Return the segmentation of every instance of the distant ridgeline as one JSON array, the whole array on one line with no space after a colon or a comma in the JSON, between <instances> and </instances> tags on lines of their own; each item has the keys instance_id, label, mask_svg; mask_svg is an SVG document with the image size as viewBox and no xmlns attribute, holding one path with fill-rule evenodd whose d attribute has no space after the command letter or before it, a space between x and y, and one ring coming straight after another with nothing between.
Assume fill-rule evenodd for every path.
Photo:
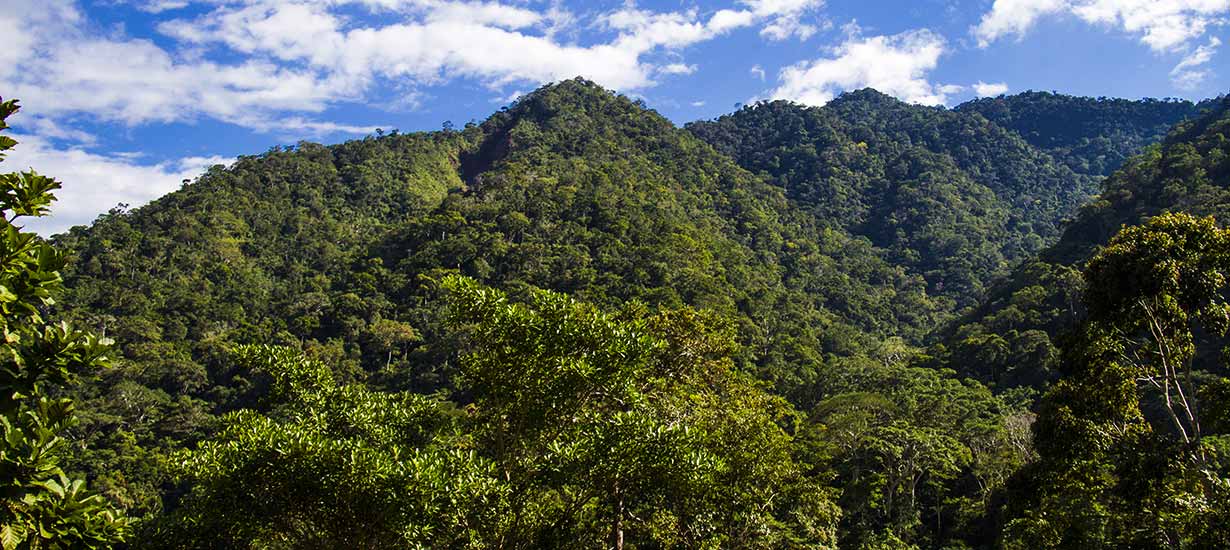
<instances>
[{"instance_id":1,"label":"distant ridgeline","mask_svg":"<svg viewBox=\"0 0 1230 550\"><path fill-rule=\"evenodd\" d=\"M645 106L579 79L540 88L475 126L458 131L382 135L331 146L302 143L214 168L180 190L132 211L116 210L54 239L73 256L58 313L115 339L121 359L75 390L82 423L71 432L82 448L71 465L135 517L175 508L186 488L171 475L178 451L207 441L233 410L268 411L269 379L234 360L232 350L243 344L285 345L328 367L332 379L378 391L435 394L462 406L482 400L458 373L467 351L447 315L439 283L457 273L526 301L545 288L613 312L634 302L656 309L700 308L730 321L738 344L732 363L804 412L795 436L803 472L839 488L837 536L842 545L991 546L1006 479L1028 458L1028 400L996 396L960 373L1000 388L1045 385L1056 361L1053 340L1079 313L1081 263L1122 226L1171 209L1227 216L1226 105L1217 103L1100 100L1039 93L977 100L950 110L909 105L869 89L846 94L822 108L770 101L680 129ZM900 453L923 441L935 444L921 462ZM900 468L904 479L867 478L866 469ZM1196 116L1158 144L1170 126ZM837 436L841 422L859 436Z\"/></svg>"},{"instance_id":2,"label":"distant ridgeline","mask_svg":"<svg viewBox=\"0 0 1230 550\"><path fill-rule=\"evenodd\" d=\"M1196 104L1186 101L1146 99L1137 101L1114 98L1084 98L1052 93L1031 91L1012 96L979 99L957 106L956 111L980 114L1001 127L1014 131L1031 144L1052 155L1078 173L1102 176L1108 176L1145 147L1160 140L1168 134L1174 125L1217 106L1218 100L1210 99Z\"/></svg>"}]
</instances>

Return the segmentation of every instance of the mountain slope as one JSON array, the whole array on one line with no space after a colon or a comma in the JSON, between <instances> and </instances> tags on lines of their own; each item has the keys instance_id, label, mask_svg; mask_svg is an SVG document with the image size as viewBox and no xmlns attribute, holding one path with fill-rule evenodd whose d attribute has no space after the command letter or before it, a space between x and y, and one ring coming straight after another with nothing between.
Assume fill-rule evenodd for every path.
<instances>
[{"instance_id":1,"label":"mountain slope","mask_svg":"<svg viewBox=\"0 0 1230 550\"><path fill-rule=\"evenodd\" d=\"M298 348L333 369L339 382L424 393L456 393L457 333L446 324L436 282L458 272L519 297L533 287L555 290L603 307L692 306L715 311L734 322L741 347L734 359L804 411L834 396L868 391L863 386L837 384L837 372L874 372L896 388L899 364L960 308L981 296L985 282L1058 236L1058 220L1087 190L1092 178L1074 173L1016 136L979 116L906 105L871 91L850 94L821 110L771 102L683 130L637 103L581 79L542 88L465 131L384 135L327 147L308 143L242 159L230 168L216 167L182 189L137 210L113 212L57 238L73 254L60 314L115 338L120 359L78 391L83 422L72 434L82 449L75 462L108 496L138 514L155 511L178 490L167 470L171 455L216 430L221 413L266 407L267 380L235 366L227 353L239 343L272 343ZM982 387L926 373L978 396L981 420L999 425L1004 407ZM962 478L954 481L970 494L990 489ZM877 415L877 422L895 423L895 414Z\"/></svg>"},{"instance_id":2,"label":"mountain slope","mask_svg":"<svg viewBox=\"0 0 1230 550\"><path fill-rule=\"evenodd\" d=\"M169 477L163 466L169 453L212 431L219 414L240 407L260 407L263 383L233 366L225 351L241 343L276 343L300 348L334 368L340 379L425 392L451 388L455 356L432 281L453 270L517 293L529 285L557 290L606 306L635 299L653 306L689 305L711 309L735 320L743 347L739 360L800 404L817 400L812 389L827 365L899 334L916 343L942 319L948 307L929 298L924 281L894 265L866 239L820 224L771 185L653 112L585 81L573 80L541 89L480 125L461 132L383 136L330 147L309 144L242 159L230 169L215 168L184 189L131 212L115 212L59 238L76 259L66 274L65 316L101 330L117 341L121 359L78 395L86 420L74 433L85 449L77 462L109 496L138 512L155 510Z\"/></svg>"},{"instance_id":3,"label":"mountain slope","mask_svg":"<svg viewBox=\"0 0 1230 550\"><path fill-rule=\"evenodd\" d=\"M1031 144L1053 155L1078 173L1099 176L1108 176L1145 147L1164 138L1173 126L1215 105L1215 99L1197 103L1183 100L1128 99L1078 97L1052 93L1031 91L1015 95L973 100L955 108L959 112L980 114L1000 126L1015 131Z\"/></svg>"},{"instance_id":4,"label":"mountain slope","mask_svg":"<svg viewBox=\"0 0 1230 550\"><path fill-rule=\"evenodd\" d=\"M1014 134L976 115L909 105L870 89L842 95L825 107L813 108L780 101L757 104L710 122L688 124L687 129L734 158L745 168L764 175L823 224L864 236L888 251L890 260L926 278L931 293L947 298L954 309L973 304L983 294L983 283L1030 256L1059 236L1059 222L1095 191L1092 178L1074 173Z\"/></svg>"},{"instance_id":5,"label":"mountain slope","mask_svg":"<svg viewBox=\"0 0 1230 550\"><path fill-rule=\"evenodd\" d=\"M1230 218L1230 103L1224 99L1205 115L1177 126L1165 140L1133 158L1106 180L1101 195L1082 208L1058 242L994 287L985 302L950 328L942 346L937 349L932 365L950 368L1004 388L1019 386L1040 387L1054 376L1054 362L1057 358L1053 340L1081 316L1081 283L1079 272L1086 260L1124 226L1136 225L1163 212L1184 212L1200 215L1213 215L1223 223Z\"/></svg>"},{"instance_id":6,"label":"mountain slope","mask_svg":"<svg viewBox=\"0 0 1230 550\"><path fill-rule=\"evenodd\" d=\"M352 272L374 237L402 218L426 212L463 185L456 171L464 139L460 135L389 135L327 147L305 143L293 148L240 159L230 168L214 167L196 181L140 209L104 214L90 227L77 227L56 239L73 257L65 274L67 293L60 306L66 317L115 339L119 356L112 367L80 387L78 401L85 420L73 433L83 446L77 467L88 471L102 491L137 515L158 508L160 484L167 483L164 452L187 445L213 429L217 414L249 401L244 373L234 373L227 352L234 343L254 341L305 345L330 361L349 380L359 375L358 349L349 348L340 339L311 342L298 337L323 325L364 326L365 342L375 338L374 328L395 335L394 327L378 322L389 304L329 294L333 286L357 284Z\"/></svg>"},{"instance_id":7,"label":"mountain slope","mask_svg":"<svg viewBox=\"0 0 1230 550\"><path fill-rule=\"evenodd\" d=\"M374 250L384 265L404 274L430 273L441 267L452 267L483 281L506 286L530 285L561 290L601 304L640 300L652 305L691 305L715 310L739 320L748 359L768 378L793 388L815 375L801 372L823 361L824 354L850 355L869 339L900 333L917 339L937 321L941 306L931 303L920 280L902 273L865 240L823 226L794 207L784 194L657 115L584 81L568 81L532 94L478 127L468 193L454 195L430 216L411 221L382 240ZM392 292L406 296L416 292L414 282Z\"/></svg>"}]
</instances>

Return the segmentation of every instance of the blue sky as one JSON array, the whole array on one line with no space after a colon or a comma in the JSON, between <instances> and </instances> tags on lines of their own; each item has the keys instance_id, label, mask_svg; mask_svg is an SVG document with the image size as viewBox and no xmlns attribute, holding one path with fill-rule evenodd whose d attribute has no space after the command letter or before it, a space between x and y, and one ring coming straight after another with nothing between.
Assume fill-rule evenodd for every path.
<instances>
[{"instance_id":1,"label":"blue sky","mask_svg":"<svg viewBox=\"0 0 1230 550\"><path fill-rule=\"evenodd\" d=\"M519 95L547 82L580 75L641 99L677 123L718 116L745 102L776 97L820 105L843 91L871 86L910 102L951 106L976 97L1035 89L1096 96L1206 98L1230 89L1230 65L1222 49L1230 24L1230 0L764 0L604 2L549 0L9 0L0 16L0 33L9 42L0 52L0 96L22 99L24 111L10 121L21 144L7 160L7 169L34 167L65 182L52 217L33 225L45 234L88 221L120 202L136 206L178 187L206 166L303 140L333 143L382 129L429 130L483 118Z\"/></svg>"}]
</instances>

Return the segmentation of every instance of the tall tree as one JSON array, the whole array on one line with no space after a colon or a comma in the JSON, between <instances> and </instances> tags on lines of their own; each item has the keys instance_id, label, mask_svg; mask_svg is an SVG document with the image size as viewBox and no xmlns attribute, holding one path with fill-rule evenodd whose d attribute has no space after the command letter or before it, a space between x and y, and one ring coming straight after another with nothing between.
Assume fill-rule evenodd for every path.
<instances>
[{"instance_id":1,"label":"tall tree","mask_svg":"<svg viewBox=\"0 0 1230 550\"><path fill-rule=\"evenodd\" d=\"M104 499L85 490L84 480L68 477L59 464L69 442L61 434L75 422L73 402L56 394L58 388L71 382L77 373L98 368L107 361L108 342L92 334L76 331L64 323L52 324L44 315L62 286L59 271L65 264L65 255L33 233L23 231L18 224L23 218L45 215L60 183L31 171L0 174L0 396L0 545L4 548L104 548L123 540L128 524ZM0 131L8 128L5 120L19 109L16 100L0 102ZM0 158L17 143L9 136L0 136Z\"/></svg>"},{"instance_id":2,"label":"tall tree","mask_svg":"<svg viewBox=\"0 0 1230 550\"><path fill-rule=\"evenodd\" d=\"M475 394L476 436L511 487L511 517L503 527L504 545L541 547L650 546L767 548L796 544L832 548L838 511L824 488L805 478L791 456L791 436L780 426L797 423L793 409L783 399L767 394L734 367L734 328L718 318L684 309L653 313L634 302L617 313L606 313L557 293L535 290L526 303L514 303L504 292L484 287L467 278L451 277L443 285L450 290L453 322L471 327L469 350L462 359L463 385Z\"/></svg>"},{"instance_id":3,"label":"tall tree","mask_svg":"<svg viewBox=\"0 0 1230 550\"><path fill-rule=\"evenodd\" d=\"M179 453L177 463L190 492L174 512L142 527L139 545L151 548L340 548L487 547L486 530L506 509L503 486L486 463L456 437L458 415L451 404L436 398L404 392L376 392L357 384L338 384L329 368L289 348L247 345L234 352L235 361L268 383L263 413L247 409L225 415L223 430L191 452Z\"/></svg>"},{"instance_id":4,"label":"tall tree","mask_svg":"<svg viewBox=\"0 0 1230 550\"><path fill-rule=\"evenodd\" d=\"M1198 372L1192 361L1200 354L1217 353L1230 327L1230 283L1230 231L1218 228L1211 217L1199 218L1184 214L1166 214L1120 232L1089 264L1085 272L1087 318L1063 349L1065 377L1046 395L1034 433L1041 460L1021 478L1027 498L1018 503L1017 517L1008 528L1009 542L1023 548L1152 548L1225 547L1230 541L1223 524L1230 495L1230 479L1214 444L1225 439L1205 428L1200 397L1218 394L1200 391L1201 378L1224 385L1223 373ZM1212 410L1221 410L1225 405L1212 398Z\"/></svg>"}]
</instances>

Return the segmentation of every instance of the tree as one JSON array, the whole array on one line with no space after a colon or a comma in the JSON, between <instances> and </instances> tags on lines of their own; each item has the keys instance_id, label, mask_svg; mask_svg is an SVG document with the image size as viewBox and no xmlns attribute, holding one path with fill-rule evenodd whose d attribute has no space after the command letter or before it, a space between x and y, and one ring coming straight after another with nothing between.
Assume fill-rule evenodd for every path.
<instances>
[{"instance_id":1,"label":"tree","mask_svg":"<svg viewBox=\"0 0 1230 550\"><path fill-rule=\"evenodd\" d=\"M1119 360L1139 382L1160 393L1174 434L1196 454L1200 454L1201 417L1193 362L1198 351L1197 334L1214 339L1225 335L1230 326L1230 304L1226 296L1230 271L1230 232L1219 229L1212 217L1198 218L1184 214L1166 214L1153 219L1146 225L1125 229L1098 255L1091 260L1086 270L1088 318L1086 324L1115 347Z\"/></svg>"},{"instance_id":2,"label":"tree","mask_svg":"<svg viewBox=\"0 0 1230 550\"><path fill-rule=\"evenodd\" d=\"M687 547L779 547L785 545L833 546L837 513L827 490L805 478L792 460L791 438L782 427L795 421L793 409L733 370L731 330L717 319L686 310L650 314L640 305L610 315L556 293L533 291L526 305L466 278L451 277L443 281L455 329L465 334L466 350L462 358L463 390L473 400L460 410L440 398L404 392L376 392L359 384L339 385L328 368L288 348L241 346L234 355L238 368L268 382L261 412L247 408L224 416L222 432L176 458L189 492L176 512L146 528L141 544L158 547L331 547L394 548L422 546L519 548L648 545Z\"/></svg>"},{"instance_id":3,"label":"tree","mask_svg":"<svg viewBox=\"0 0 1230 550\"><path fill-rule=\"evenodd\" d=\"M193 548L328 548L483 547L486 534L484 526L494 523L506 508L504 489L489 465L465 445L465 438L457 435L457 415L449 403L433 397L401 392L387 393L370 390L359 384L338 385L330 369L289 348L247 346L235 350L235 361L249 372L268 379L267 414L245 409L225 415L223 431L197 448L177 456L181 477L192 488L181 507L143 530L142 547Z\"/></svg>"},{"instance_id":4,"label":"tree","mask_svg":"<svg viewBox=\"0 0 1230 550\"><path fill-rule=\"evenodd\" d=\"M616 313L605 313L558 293L534 291L525 304L512 302L506 294L461 277L449 277L442 285L451 292L451 319L470 328L468 349L462 360L463 386L475 395L476 438L510 485L511 517L500 528L502 546L524 547L601 546L624 548L624 544L695 547L774 547L793 544L833 547L837 514L826 490L803 477L791 454L791 438L781 427L798 421L792 408L781 398L770 396L733 368L733 328L718 318L688 310L666 310L654 314L635 302Z\"/></svg>"},{"instance_id":5,"label":"tree","mask_svg":"<svg viewBox=\"0 0 1230 550\"><path fill-rule=\"evenodd\" d=\"M847 361L827 375L821 389L826 396L813 408L808 426L800 438L800 455L817 470L830 472L841 489L842 523L839 531L842 548L934 548L958 545L978 546L989 542L986 526L993 511L990 503L1010 473L1028 459L1029 447L1014 441L1010 422L1016 418L1008 405L974 382L961 382L937 370L906 367L893 361L864 359Z\"/></svg>"},{"instance_id":6,"label":"tree","mask_svg":"<svg viewBox=\"0 0 1230 550\"><path fill-rule=\"evenodd\" d=\"M1020 501L1007 533L1011 546L1038 548L1160 547L1224 547L1230 540L1223 525L1230 484L1202 417L1201 396L1211 394L1198 386L1201 379L1225 380L1216 373L1199 373L1198 357L1215 354L1229 327L1230 231L1218 228L1213 218L1165 213L1140 226L1123 229L1085 269L1087 318L1063 348L1064 378L1046 395L1034 430L1040 461L1022 476L1025 498Z\"/></svg>"},{"instance_id":7,"label":"tree","mask_svg":"<svg viewBox=\"0 0 1230 550\"><path fill-rule=\"evenodd\" d=\"M53 324L44 317L61 288L60 270L66 261L63 254L47 242L16 225L22 218L45 215L60 183L31 171L0 174L0 375L0 545L4 548L103 548L124 540L128 522L101 497L87 491L83 480L69 477L59 464L68 442L62 432L75 422L73 401L56 395L57 390L72 381L77 374L102 367L106 363L109 342L94 335L72 329L65 323ZM0 102L0 131L8 127L4 120L19 109L16 101ZM11 138L0 135L0 152L10 149L17 143Z\"/></svg>"}]
</instances>

